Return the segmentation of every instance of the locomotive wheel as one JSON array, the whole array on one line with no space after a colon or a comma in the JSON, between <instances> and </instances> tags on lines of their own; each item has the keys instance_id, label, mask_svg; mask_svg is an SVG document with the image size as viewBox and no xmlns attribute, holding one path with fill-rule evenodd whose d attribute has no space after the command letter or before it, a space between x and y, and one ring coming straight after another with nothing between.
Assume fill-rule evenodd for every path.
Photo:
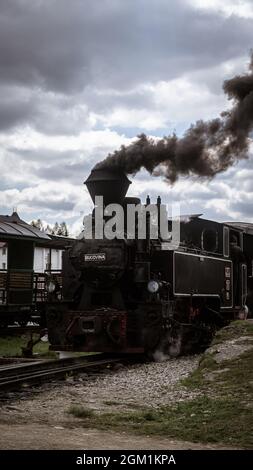
<instances>
[{"instance_id":1,"label":"locomotive wheel","mask_svg":"<svg viewBox=\"0 0 253 470\"><path fill-rule=\"evenodd\" d=\"M47 324L51 327L57 327L60 323L62 319L62 312L57 310L56 308L51 308L47 313L47 318L46 316L47 322Z\"/></svg>"},{"instance_id":2,"label":"locomotive wheel","mask_svg":"<svg viewBox=\"0 0 253 470\"><path fill-rule=\"evenodd\" d=\"M145 332L145 344L148 356L152 356L153 353L157 348L160 343L161 335L160 330L157 328L153 328L155 329L147 329Z\"/></svg>"}]
</instances>

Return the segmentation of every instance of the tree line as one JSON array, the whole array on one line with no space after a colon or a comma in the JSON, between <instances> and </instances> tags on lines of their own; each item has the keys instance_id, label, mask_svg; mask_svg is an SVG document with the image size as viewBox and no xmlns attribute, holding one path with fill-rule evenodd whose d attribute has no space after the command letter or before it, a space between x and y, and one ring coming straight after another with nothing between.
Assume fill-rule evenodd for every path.
<instances>
[{"instance_id":1,"label":"tree line","mask_svg":"<svg viewBox=\"0 0 253 470\"><path fill-rule=\"evenodd\" d=\"M69 235L69 231L66 223L64 222L59 223L57 222L52 226L48 224L46 225L40 220L42 219L36 219L38 220L33 220L31 223L32 226L50 235L55 235L68 237Z\"/></svg>"}]
</instances>

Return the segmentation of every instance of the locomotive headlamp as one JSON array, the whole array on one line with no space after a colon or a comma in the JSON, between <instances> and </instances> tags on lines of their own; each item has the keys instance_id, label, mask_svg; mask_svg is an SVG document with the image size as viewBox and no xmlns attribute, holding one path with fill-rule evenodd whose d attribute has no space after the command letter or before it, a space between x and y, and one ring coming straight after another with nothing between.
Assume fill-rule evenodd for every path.
<instances>
[{"instance_id":1,"label":"locomotive headlamp","mask_svg":"<svg viewBox=\"0 0 253 470\"><path fill-rule=\"evenodd\" d=\"M150 280L148 283L147 288L150 293L154 293L158 292L159 288L160 287L158 282L154 280Z\"/></svg>"},{"instance_id":2,"label":"locomotive headlamp","mask_svg":"<svg viewBox=\"0 0 253 470\"><path fill-rule=\"evenodd\" d=\"M56 288L56 284L51 280L49 281L48 282L46 286L46 290L47 288L48 293L52 293L54 292Z\"/></svg>"}]
</instances>

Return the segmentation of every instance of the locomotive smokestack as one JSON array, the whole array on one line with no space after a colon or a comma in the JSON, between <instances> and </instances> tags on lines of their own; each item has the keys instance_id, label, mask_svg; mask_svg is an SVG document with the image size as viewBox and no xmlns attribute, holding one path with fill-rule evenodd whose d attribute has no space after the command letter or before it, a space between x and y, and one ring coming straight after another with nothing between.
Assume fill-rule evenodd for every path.
<instances>
[{"instance_id":1,"label":"locomotive smokestack","mask_svg":"<svg viewBox=\"0 0 253 470\"><path fill-rule=\"evenodd\" d=\"M105 205L113 203L122 204L131 182L127 177L124 172L119 170L103 169L96 169L96 168L91 171L91 173L87 179L84 183L86 185L93 202L95 202L95 196L103 196Z\"/></svg>"}]
</instances>

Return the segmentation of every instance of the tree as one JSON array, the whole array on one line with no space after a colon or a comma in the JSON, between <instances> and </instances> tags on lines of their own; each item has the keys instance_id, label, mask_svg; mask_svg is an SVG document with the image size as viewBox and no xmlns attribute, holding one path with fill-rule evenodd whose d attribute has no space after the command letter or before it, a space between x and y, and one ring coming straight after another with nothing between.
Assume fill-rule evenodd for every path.
<instances>
[{"instance_id":1,"label":"tree","mask_svg":"<svg viewBox=\"0 0 253 470\"><path fill-rule=\"evenodd\" d=\"M67 225L64 221L60 223L56 222L55 223L53 227L48 224L46 225L39 219L37 220L33 220L31 223L32 226L38 229L51 235L63 236L68 237L69 235L69 231L67 227Z\"/></svg>"},{"instance_id":2,"label":"tree","mask_svg":"<svg viewBox=\"0 0 253 470\"><path fill-rule=\"evenodd\" d=\"M52 234L54 235L58 235L59 227L59 226L58 222L56 222L53 227L52 230Z\"/></svg>"},{"instance_id":3,"label":"tree","mask_svg":"<svg viewBox=\"0 0 253 470\"><path fill-rule=\"evenodd\" d=\"M67 226L65 222L62 222L59 227L58 231L58 235L64 236L68 237L69 236L69 232Z\"/></svg>"},{"instance_id":4,"label":"tree","mask_svg":"<svg viewBox=\"0 0 253 470\"><path fill-rule=\"evenodd\" d=\"M67 237L69 236L69 232L67 226L65 222L63 222L59 224L56 222L52 230L52 234L60 236L64 236Z\"/></svg>"},{"instance_id":5,"label":"tree","mask_svg":"<svg viewBox=\"0 0 253 470\"><path fill-rule=\"evenodd\" d=\"M36 219L38 220L33 220L31 223L32 226L40 230L44 229L43 228L43 224L41 220L42 219Z\"/></svg>"},{"instance_id":6,"label":"tree","mask_svg":"<svg viewBox=\"0 0 253 470\"><path fill-rule=\"evenodd\" d=\"M53 234L53 230L51 226L48 224L47 225L45 231L46 233L50 235L51 234Z\"/></svg>"}]
</instances>

